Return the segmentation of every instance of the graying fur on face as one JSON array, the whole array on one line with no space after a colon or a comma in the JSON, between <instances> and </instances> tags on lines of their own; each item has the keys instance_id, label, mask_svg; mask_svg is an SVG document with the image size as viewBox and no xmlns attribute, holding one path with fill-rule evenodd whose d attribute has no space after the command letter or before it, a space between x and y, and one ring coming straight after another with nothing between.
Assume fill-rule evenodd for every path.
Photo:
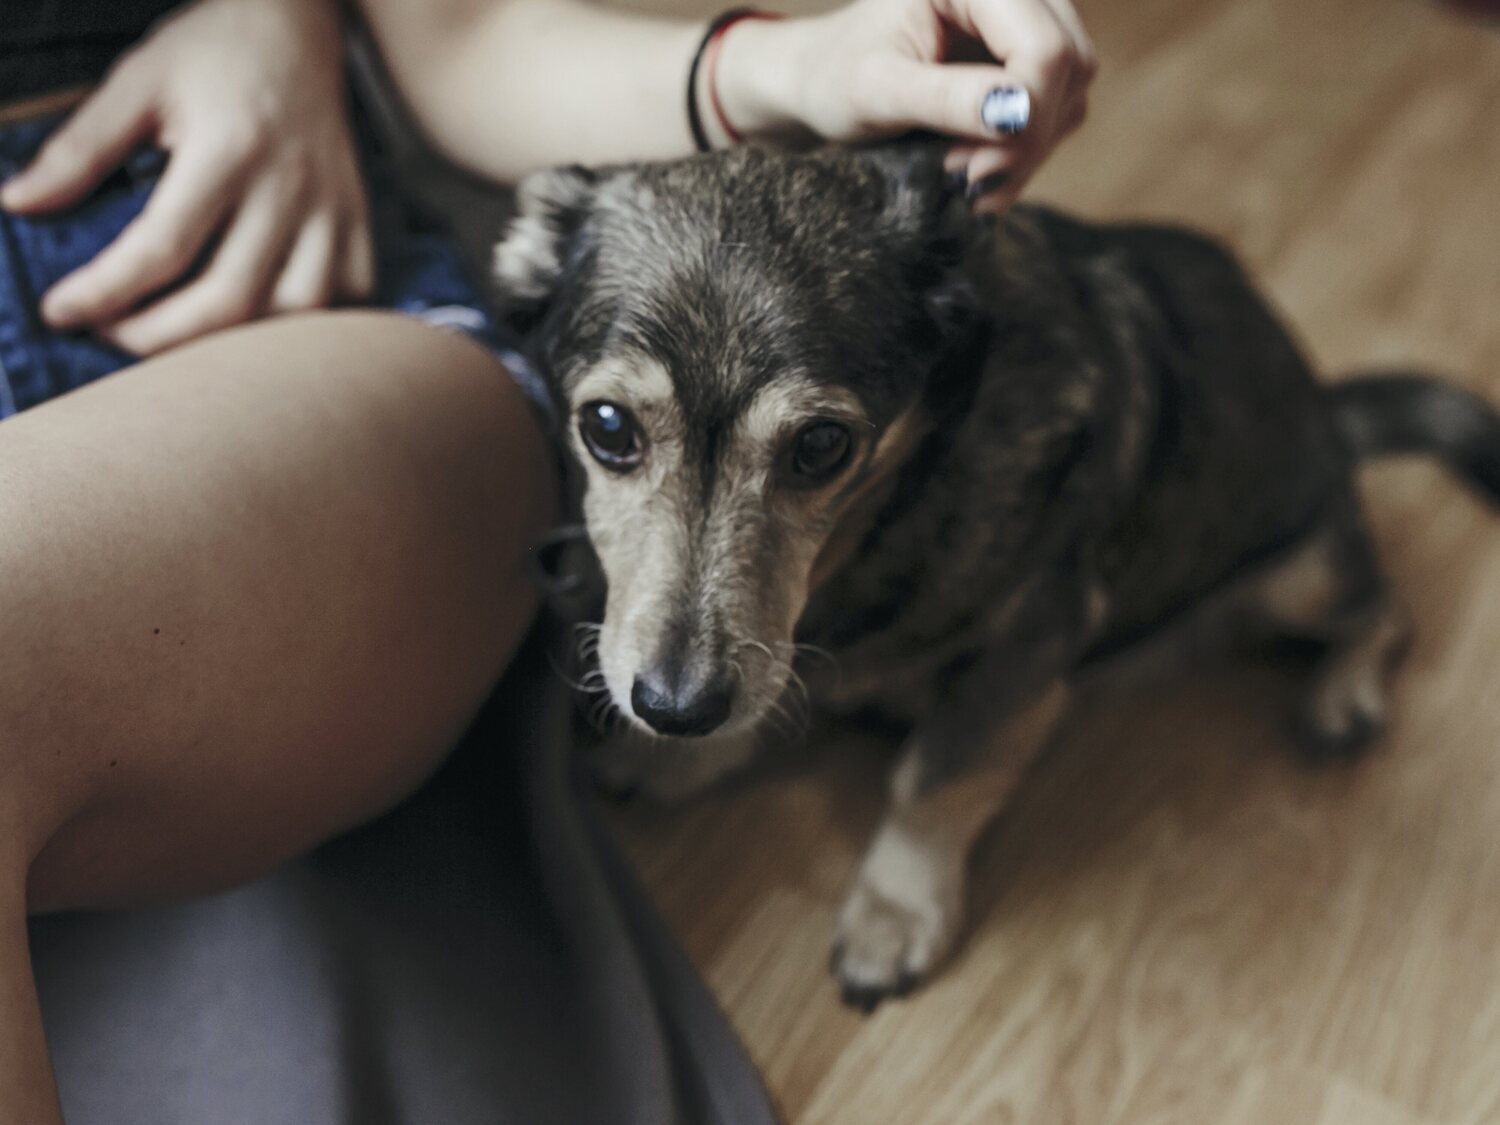
<instances>
[{"instance_id":1,"label":"graying fur on face","mask_svg":"<svg viewBox=\"0 0 1500 1125\"><path fill-rule=\"evenodd\" d=\"M512 319L531 330L567 417L590 402L609 401L630 412L649 445L640 469L622 475L595 464L574 425L569 437L586 477L582 508L610 590L598 647L600 666L617 710L630 718L633 682L663 669L692 683L734 682L729 730L760 722L782 697L791 668L792 633L805 605L814 562L848 503L893 467L889 452L924 404L931 371L963 316L967 282L956 269L968 220L959 200L935 209L941 169L927 182L905 163L811 157L790 165L752 149L734 157L594 172L553 170L521 185L518 216L495 255L496 276ZM821 419L846 426L853 447L846 471L822 489L782 488L782 463L800 428ZM827 210L807 216L797 200L826 198Z\"/></svg>"},{"instance_id":2,"label":"graying fur on face","mask_svg":"<svg viewBox=\"0 0 1500 1125\"><path fill-rule=\"evenodd\" d=\"M835 966L850 1002L868 1006L924 977L952 947L961 914L956 880L971 841L1007 796L1064 708L1070 680L1172 623L1215 608L1324 646L1305 709L1309 737L1322 754L1345 754L1379 730L1383 676L1403 634L1371 553L1349 478L1359 456L1392 451L1436 453L1492 497L1500 496L1500 421L1474 397L1426 378L1362 379L1326 391L1232 257L1202 235L1153 225L1087 225L1039 207L1016 207L1001 223L971 217L930 145L788 154L750 147L669 163L543 173L521 185L519 215L495 254L500 301L550 376L583 480L581 510L608 587L596 647L601 680L634 748L678 733L672 748L719 747L703 760L742 761L747 737L771 730L804 683L820 708L876 713L909 729L889 820L857 879L835 939ZM827 475L806 474L807 448L847 453Z\"/></svg>"}]
</instances>

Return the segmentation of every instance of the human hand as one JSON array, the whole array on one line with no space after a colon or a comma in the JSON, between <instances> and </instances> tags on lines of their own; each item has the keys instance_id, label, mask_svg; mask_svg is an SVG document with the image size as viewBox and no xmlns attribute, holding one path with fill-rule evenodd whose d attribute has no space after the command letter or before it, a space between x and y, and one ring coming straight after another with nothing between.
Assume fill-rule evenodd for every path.
<instances>
[{"instance_id":1,"label":"human hand","mask_svg":"<svg viewBox=\"0 0 1500 1125\"><path fill-rule=\"evenodd\" d=\"M119 61L103 83L47 142L30 165L0 189L0 206L28 216L56 211L82 200L141 143L154 143L170 153L166 169L140 215L92 260L55 284L41 299L41 316L56 329L88 327L135 355L152 354L211 331L269 314L322 307L336 299L365 297L373 285L373 258L366 204L344 107L341 33L334 6L323 0L201 0L176 14Z\"/></svg>"},{"instance_id":2,"label":"human hand","mask_svg":"<svg viewBox=\"0 0 1500 1125\"><path fill-rule=\"evenodd\" d=\"M857 0L823 16L783 21L743 21L728 29L720 49L717 90L726 115L739 131L749 133L801 127L833 140L860 139L924 128L955 138L947 166L965 171L978 210L1004 210L1055 145L1082 122L1097 61L1092 44L1070 0Z\"/></svg>"}]
</instances>

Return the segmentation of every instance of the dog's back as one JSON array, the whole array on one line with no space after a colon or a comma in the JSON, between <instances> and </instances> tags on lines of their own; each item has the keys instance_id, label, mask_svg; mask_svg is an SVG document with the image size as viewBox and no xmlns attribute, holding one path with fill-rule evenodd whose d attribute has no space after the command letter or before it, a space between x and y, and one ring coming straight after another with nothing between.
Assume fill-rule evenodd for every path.
<instances>
[{"instance_id":1,"label":"dog's back","mask_svg":"<svg viewBox=\"0 0 1500 1125\"><path fill-rule=\"evenodd\" d=\"M1044 211L1035 220L1054 246L1081 302L1092 298L1100 328L1116 345L1116 370L1133 385L1141 432L1131 450L1132 495L1100 542L1099 576L1110 592L1109 628L1095 645L1118 645L1295 542L1346 502L1352 457L1334 420L1324 391L1289 333L1227 250L1190 230L1144 225L1088 226ZM1109 428L1117 420L1100 417L1098 423Z\"/></svg>"},{"instance_id":2,"label":"dog's back","mask_svg":"<svg viewBox=\"0 0 1500 1125\"><path fill-rule=\"evenodd\" d=\"M1078 657L1127 643L1307 533L1346 499L1351 458L1321 390L1293 341L1230 255L1206 237L1167 226L1085 224L1044 208L1020 206L966 266L985 314L984 344L939 407L933 435L914 458L858 555L811 609L808 636L834 649L852 648L875 664L910 663L926 649L939 666L988 641L991 616L982 611L1030 583L1054 601L1046 629L1064 628ZM873 665L851 681L873 684L880 676Z\"/></svg>"}]
</instances>

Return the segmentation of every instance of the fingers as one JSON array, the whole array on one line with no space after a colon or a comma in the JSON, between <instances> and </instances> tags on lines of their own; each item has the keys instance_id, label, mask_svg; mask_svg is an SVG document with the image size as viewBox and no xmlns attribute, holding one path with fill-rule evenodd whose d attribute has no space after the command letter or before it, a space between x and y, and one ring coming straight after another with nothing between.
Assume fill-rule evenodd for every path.
<instances>
[{"instance_id":1,"label":"fingers","mask_svg":"<svg viewBox=\"0 0 1500 1125\"><path fill-rule=\"evenodd\" d=\"M935 73L920 90L932 124L963 140L949 151L946 163L950 171L964 170L969 197L976 212L1001 212L1015 202L1026 182L1057 143L1081 123L1086 112L1088 87L1098 67L1093 45L1069 0L938 0L941 13L1001 62L995 67L949 65L925 68ZM935 89L946 77L950 92L946 118L937 118ZM959 129L966 102L970 118Z\"/></svg>"},{"instance_id":2,"label":"fingers","mask_svg":"<svg viewBox=\"0 0 1500 1125\"><path fill-rule=\"evenodd\" d=\"M359 167L351 154L332 172L329 189L323 195L331 200L338 216L328 297L325 302L360 302L369 299L374 290L376 269L369 205Z\"/></svg>"},{"instance_id":3,"label":"fingers","mask_svg":"<svg viewBox=\"0 0 1500 1125\"><path fill-rule=\"evenodd\" d=\"M342 300L357 302L369 299L373 294L376 280L375 255L368 213L361 198L361 204L356 213L346 224L340 249L339 266L335 284L335 295Z\"/></svg>"},{"instance_id":4,"label":"fingers","mask_svg":"<svg viewBox=\"0 0 1500 1125\"><path fill-rule=\"evenodd\" d=\"M373 248L367 223L363 215L344 221L332 212L326 211L311 216L303 225L292 246L263 311L270 315L302 312L327 307L336 300L357 302L368 298L373 288Z\"/></svg>"},{"instance_id":5,"label":"fingers","mask_svg":"<svg viewBox=\"0 0 1500 1125\"><path fill-rule=\"evenodd\" d=\"M1098 71L1098 56L1092 40L1087 31L1071 0L1044 0L1072 40L1078 69L1087 84Z\"/></svg>"},{"instance_id":6,"label":"fingers","mask_svg":"<svg viewBox=\"0 0 1500 1125\"><path fill-rule=\"evenodd\" d=\"M27 167L0 187L0 206L17 213L34 214L65 208L82 199L119 165L133 148L152 133L155 123L149 86L129 66L118 70L55 131Z\"/></svg>"},{"instance_id":7,"label":"fingers","mask_svg":"<svg viewBox=\"0 0 1500 1125\"><path fill-rule=\"evenodd\" d=\"M996 152L993 147L970 144L957 144L950 147L944 157L944 168L947 173L963 176L965 195L972 210L978 213L1000 213L1009 207L1016 199L1025 180L1025 176L1017 176L1004 163L1004 154Z\"/></svg>"},{"instance_id":8,"label":"fingers","mask_svg":"<svg viewBox=\"0 0 1500 1125\"><path fill-rule=\"evenodd\" d=\"M1030 93L1031 112L1025 126L1032 140L1048 138L1067 94L1073 61L1072 41L1052 10L1043 0L966 0L967 14L975 35L996 58L1002 60L1012 82Z\"/></svg>"},{"instance_id":9,"label":"fingers","mask_svg":"<svg viewBox=\"0 0 1500 1125\"><path fill-rule=\"evenodd\" d=\"M999 214L1008 209L1016 200L1035 167L1005 159L1009 154L997 153L992 149L973 150L966 163L967 186L966 193L974 212Z\"/></svg>"},{"instance_id":10,"label":"fingers","mask_svg":"<svg viewBox=\"0 0 1500 1125\"><path fill-rule=\"evenodd\" d=\"M1021 184L1062 137L1083 121L1088 86L1098 66L1093 46L1069 0L937 0L940 12L961 31L979 41L1000 64L992 68L941 66L937 73L952 72L955 89L962 82L971 114L980 121L955 135L974 140L989 139L989 154L977 170L991 176L1003 170ZM980 77L989 80L985 90L977 89Z\"/></svg>"},{"instance_id":11,"label":"fingers","mask_svg":"<svg viewBox=\"0 0 1500 1125\"><path fill-rule=\"evenodd\" d=\"M292 248L294 235L299 231L294 216L300 200L271 181L259 184L241 205L204 273L158 301L99 330L101 335L135 355L151 355L209 332L230 327L260 315L269 300L276 279ZM316 254L316 247L303 252L309 256Z\"/></svg>"},{"instance_id":12,"label":"fingers","mask_svg":"<svg viewBox=\"0 0 1500 1125\"><path fill-rule=\"evenodd\" d=\"M1088 89L1098 70L1098 57L1092 41L1070 0L1046 0L1060 24L1071 39L1073 52L1064 104L1060 117L1058 140L1078 127L1086 116Z\"/></svg>"},{"instance_id":13,"label":"fingers","mask_svg":"<svg viewBox=\"0 0 1500 1125\"><path fill-rule=\"evenodd\" d=\"M242 211L207 271L198 279L149 306L99 330L101 335L135 355L151 355L182 344L196 337L262 316L303 312L328 307L336 299L359 300L368 296L373 283L372 249L364 227L352 233L331 213L321 212L308 219L291 241L277 235L288 228L290 216L258 207L247 214Z\"/></svg>"},{"instance_id":14,"label":"fingers","mask_svg":"<svg viewBox=\"0 0 1500 1125\"><path fill-rule=\"evenodd\" d=\"M287 171L260 174L243 186L254 151L229 153L214 145L197 145L177 152L141 214L93 260L63 279L42 297L41 315L55 327L97 326L101 334L138 355L152 354L203 333L265 313L291 312L326 306L335 298L357 300L369 295L374 282L373 254L361 185L351 163L347 183L338 188L309 185L304 174ZM203 275L141 309L143 303L190 275L217 239L219 246Z\"/></svg>"},{"instance_id":15,"label":"fingers","mask_svg":"<svg viewBox=\"0 0 1500 1125\"><path fill-rule=\"evenodd\" d=\"M978 146L963 144L955 144L946 151L944 158L944 171L951 174L958 173L967 174L968 167L976 152L979 151Z\"/></svg>"},{"instance_id":16,"label":"fingers","mask_svg":"<svg viewBox=\"0 0 1500 1125\"><path fill-rule=\"evenodd\" d=\"M241 172L241 162L226 159L213 145L185 148L173 155L162 179L139 216L128 225L115 240L88 263L59 281L45 294L41 304L42 317L54 327L63 329L113 320L155 292L181 277L196 262L234 200L233 187Z\"/></svg>"},{"instance_id":17,"label":"fingers","mask_svg":"<svg viewBox=\"0 0 1500 1125\"><path fill-rule=\"evenodd\" d=\"M276 281L266 308L267 313L276 314L306 311L327 306L332 300L335 281L335 260L340 248L340 233L336 217L327 211L308 218L298 235Z\"/></svg>"},{"instance_id":18,"label":"fingers","mask_svg":"<svg viewBox=\"0 0 1500 1125\"><path fill-rule=\"evenodd\" d=\"M960 138L982 141L1017 135L1028 127L1030 94L1006 69L995 65L967 64L934 64L906 58L889 58L882 62L880 73L869 77L864 115L869 125L883 132L897 132L912 128L925 128Z\"/></svg>"}]
</instances>

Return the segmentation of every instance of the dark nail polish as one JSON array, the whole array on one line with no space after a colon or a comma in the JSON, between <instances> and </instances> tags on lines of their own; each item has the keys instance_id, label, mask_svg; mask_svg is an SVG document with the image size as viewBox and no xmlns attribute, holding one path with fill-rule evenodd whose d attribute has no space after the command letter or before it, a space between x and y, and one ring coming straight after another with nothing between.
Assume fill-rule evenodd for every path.
<instances>
[{"instance_id":1,"label":"dark nail polish","mask_svg":"<svg viewBox=\"0 0 1500 1125\"><path fill-rule=\"evenodd\" d=\"M980 116L985 127L1004 136L1013 136L1023 132L1029 122L1031 108L1029 92L1022 86L1000 86L990 90L982 101Z\"/></svg>"},{"instance_id":2,"label":"dark nail polish","mask_svg":"<svg viewBox=\"0 0 1500 1125\"><path fill-rule=\"evenodd\" d=\"M972 201L999 189L1007 184L1011 175L1005 171L997 171L976 182L968 184L965 194L965 199Z\"/></svg>"}]
</instances>

